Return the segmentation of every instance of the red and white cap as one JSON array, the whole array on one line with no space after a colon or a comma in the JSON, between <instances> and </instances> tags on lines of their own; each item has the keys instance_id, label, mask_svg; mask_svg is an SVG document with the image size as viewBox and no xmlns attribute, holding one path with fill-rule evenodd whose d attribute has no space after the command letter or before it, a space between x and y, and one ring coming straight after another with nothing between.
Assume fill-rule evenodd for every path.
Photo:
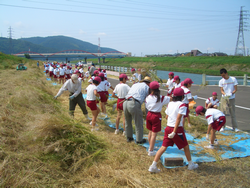
<instances>
[{"instance_id":1,"label":"red and white cap","mask_svg":"<svg viewBox=\"0 0 250 188\"><path fill-rule=\"evenodd\" d=\"M181 84L181 86L184 86L184 81L182 81Z\"/></svg>"},{"instance_id":2,"label":"red and white cap","mask_svg":"<svg viewBox=\"0 0 250 188\"><path fill-rule=\"evenodd\" d=\"M213 96L217 96L217 92L213 92L212 94Z\"/></svg>"},{"instance_id":3,"label":"red and white cap","mask_svg":"<svg viewBox=\"0 0 250 188\"><path fill-rule=\"evenodd\" d=\"M105 69L102 70L105 74L106 70Z\"/></svg>"},{"instance_id":4,"label":"red and white cap","mask_svg":"<svg viewBox=\"0 0 250 188\"><path fill-rule=\"evenodd\" d=\"M131 71L135 71L135 68L132 68Z\"/></svg>"},{"instance_id":5,"label":"red and white cap","mask_svg":"<svg viewBox=\"0 0 250 188\"><path fill-rule=\"evenodd\" d=\"M124 79L128 80L128 78L126 74L120 74L119 78L126 78Z\"/></svg>"},{"instance_id":6,"label":"red and white cap","mask_svg":"<svg viewBox=\"0 0 250 188\"><path fill-rule=\"evenodd\" d=\"M95 74L99 74L99 72L100 71L96 70L92 73Z\"/></svg>"},{"instance_id":7,"label":"red and white cap","mask_svg":"<svg viewBox=\"0 0 250 188\"><path fill-rule=\"evenodd\" d=\"M99 82L100 83L101 82L101 78L97 76L93 79Z\"/></svg>"},{"instance_id":8,"label":"red and white cap","mask_svg":"<svg viewBox=\"0 0 250 188\"><path fill-rule=\"evenodd\" d=\"M101 68L98 68L99 73L101 70Z\"/></svg>"},{"instance_id":9,"label":"red and white cap","mask_svg":"<svg viewBox=\"0 0 250 188\"><path fill-rule=\"evenodd\" d=\"M174 75L174 80L172 81L175 81L179 79L180 79L178 75L176 75L175 77Z\"/></svg>"},{"instance_id":10,"label":"red and white cap","mask_svg":"<svg viewBox=\"0 0 250 188\"><path fill-rule=\"evenodd\" d=\"M193 82L190 78L186 78L184 81L184 84L192 84Z\"/></svg>"},{"instance_id":11,"label":"red and white cap","mask_svg":"<svg viewBox=\"0 0 250 188\"><path fill-rule=\"evenodd\" d=\"M152 90L157 89L160 87L160 86L158 82L156 81L152 81L149 85L150 89L154 89Z\"/></svg>"},{"instance_id":12,"label":"red and white cap","mask_svg":"<svg viewBox=\"0 0 250 188\"><path fill-rule=\"evenodd\" d=\"M174 76L174 73L172 72L171 71L168 75Z\"/></svg>"},{"instance_id":13,"label":"red and white cap","mask_svg":"<svg viewBox=\"0 0 250 188\"><path fill-rule=\"evenodd\" d=\"M75 70L74 74L80 73L79 70Z\"/></svg>"},{"instance_id":14,"label":"red and white cap","mask_svg":"<svg viewBox=\"0 0 250 188\"><path fill-rule=\"evenodd\" d=\"M204 108L203 106L197 106L195 110L196 112L196 116L200 115L200 112L202 112Z\"/></svg>"},{"instance_id":15,"label":"red and white cap","mask_svg":"<svg viewBox=\"0 0 250 188\"><path fill-rule=\"evenodd\" d=\"M174 96L183 96L184 94L184 90L181 88L176 88L175 90L174 88L173 95Z\"/></svg>"},{"instance_id":16,"label":"red and white cap","mask_svg":"<svg viewBox=\"0 0 250 188\"><path fill-rule=\"evenodd\" d=\"M99 73L98 77L99 76L100 77L104 77L104 73Z\"/></svg>"}]
</instances>

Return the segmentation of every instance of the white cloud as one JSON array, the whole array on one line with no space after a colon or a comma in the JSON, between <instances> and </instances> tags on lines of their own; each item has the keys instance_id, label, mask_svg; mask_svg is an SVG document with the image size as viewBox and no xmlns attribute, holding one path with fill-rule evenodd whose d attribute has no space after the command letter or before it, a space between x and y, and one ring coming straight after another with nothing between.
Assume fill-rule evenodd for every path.
<instances>
[{"instance_id":1,"label":"white cloud","mask_svg":"<svg viewBox=\"0 0 250 188\"><path fill-rule=\"evenodd\" d=\"M154 28L150 27L152 28L148 28L148 30L153 31L159 32L160 30L158 28Z\"/></svg>"},{"instance_id":2,"label":"white cloud","mask_svg":"<svg viewBox=\"0 0 250 188\"><path fill-rule=\"evenodd\" d=\"M86 34L86 32L81 29L79 30L79 34Z\"/></svg>"},{"instance_id":3,"label":"white cloud","mask_svg":"<svg viewBox=\"0 0 250 188\"><path fill-rule=\"evenodd\" d=\"M96 35L99 36L106 36L107 34L103 32L100 32Z\"/></svg>"},{"instance_id":4,"label":"white cloud","mask_svg":"<svg viewBox=\"0 0 250 188\"><path fill-rule=\"evenodd\" d=\"M14 27L17 28L21 28L25 27L25 23L24 25L21 21L14 23Z\"/></svg>"}]
</instances>

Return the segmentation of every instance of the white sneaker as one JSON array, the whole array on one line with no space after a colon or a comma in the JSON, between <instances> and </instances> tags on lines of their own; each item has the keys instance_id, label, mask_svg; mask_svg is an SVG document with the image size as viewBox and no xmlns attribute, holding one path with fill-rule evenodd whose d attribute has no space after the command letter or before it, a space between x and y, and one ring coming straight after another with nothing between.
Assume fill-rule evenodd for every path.
<instances>
[{"instance_id":1,"label":"white sneaker","mask_svg":"<svg viewBox=\"0 0 250 188\"><path fill-rule=\"evenodd\" d=\"M91 120L90 125L92 125L92 121Z\"/></svg>"},{"instance_id":2,"label":"white sneaker","mask_svg":"<svg viewBox=\"0 0 250 188\"><path fill-rule=\"evenodd\" d=\"M198 164L197 163L193 163L192 161L192 163L188 165L188 170L193 170L197 168L198 168Z\"/></svg>"},{"instance_id":3,"label":"white sneaker","mask_svg":"<svg viewBox=\"0 0 250 188\"><path fill-rule=\"evenodd\" d=\"M87 113L85 116L86 119L91 120L93 119L89 117Z\"/></svg>"},{"instance_id":4,"label":"white sneaker","mask_svg":"<svg viewBox=\"0 0 250 188\"><path fill-rule=\"evenodd\" d=\"M159 173L160 172L160 168L159 170L156 166L153 166L151 165L148 170L150 172Z\"/></svg>"},{"instance_id":5,"label":"white sneaker","mask_svg":"<svg viewBox=\"0 0 250 188\"><path fill-rule=\"evenodd\" d=\"M115 132L115 134L118 134L119 133L119 129L116 129Z\"/></svg>"},{"instance_id":6,"label":"white sneaker","mask_svg":"<svg viewBox=\"0 0 250 188\"><path fill-rule=\"evenodd\" d=\"M123 131L123 136L126 136L125 131Z\"/></svg>"},{"instance_id":7,"label":"white sneaker","mask_svg":"<svg viewBox=\"0 0 250 188\"><path fill-rule=\"evenodd\" d=\"M95 125L96 127L99 126L96 122ZM92 125L92 121L91 120L90 125Z\"/></svg>"},{"instance_id":8,"label":"white sneaker","mask_svg":"<svg viewBox=\"0 0 250 188\"><path fill-rule=\"evenodd\" d=\"M92 128L91 131L93 132L94 131L98 131L100 129L96 128Z\"/></svg>"},{"instance_id":9,"label":"white sneaker","mask_svg":"<svg viewBox=\"0 0 250 188\"><path fill-rule=\"evenodd\" d=\"M188 127L191 128L192 127L190 123L188 123Z\"/></svg>"},{"instance_id":10,"label":"white sneaker","mask_svg":"<svg viewBox=\"0 0 250 188\"><path fill-rule=\"evenodd\" d=\"M219 143L217 139L214 140L214 145L218 145ZM210 144L211 144L211 143L210 142Z\"/></svg>"},{"instance_id":11,"label":"white sneaker","mask_svg":"<svg viewBox=\"0 0 250 188\"><path fill-rule=\"evenodd\" d=\"M234 130L235 132L239 132L240 130L236 128Z\"/></svg>"},{"instance_id":12,"label":"white sneaker","mask_svg":"<svg viewBox=\"0 0 250 188\"><path fill-rule=\"evenodd\" d=\"M156 155L156 151L148 151L148 156L155 156Z\"/></svg>"},{"instance_id":13,"label":"white sneaker","mask_svg":"<svg viewBox=\"0 0 250 188\"><path fill-rule=\"evenodd\" d=\"M209 146L204 146L204 148L210 149L214 149L214 146L212 145L207 145Z\"/></svg>"},{"instance_id":14,"label":"white sneaker","mask_svg":"<svg viewBox=\"0 0 250 188\"><path fill-rule=\"evenodd\" d=\"M224 132L225 130L223 126L220 130L220 132Z\"/></svg>"}]
</instances>

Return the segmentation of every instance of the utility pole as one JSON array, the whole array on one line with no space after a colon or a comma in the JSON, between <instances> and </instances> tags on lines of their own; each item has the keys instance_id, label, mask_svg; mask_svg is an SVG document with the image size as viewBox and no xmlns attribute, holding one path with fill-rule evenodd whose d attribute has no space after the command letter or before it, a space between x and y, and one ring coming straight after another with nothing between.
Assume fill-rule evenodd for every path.
<instances>
[{"instance_id":1,"label":"utility pole","mask_svg":"<svg viewBox=\"0 0 250 188\"><path fill-rule=\"evenodd\" d=\"M9 36L9 54L12 54L12 29L10 26L8 30Z\"/></svg>"},{"instance_id":2,"label":"utility pole","mask_svg":"<svg viewBox=\"0 0 250 188\"><path fill-rule=\"evenodd\" d=\"M236 45L235 52L235 56L243 56L247 55L245 53L245 49L244 34L243 32L244 30L247 31L243 28L246 27L244 20L248 18L244 17L247 15L243 13L245 13L248 11L244 10L243 11L243 6L241 6L240 14L239 25L238 35Z\"/></svg>"}]
</instances>

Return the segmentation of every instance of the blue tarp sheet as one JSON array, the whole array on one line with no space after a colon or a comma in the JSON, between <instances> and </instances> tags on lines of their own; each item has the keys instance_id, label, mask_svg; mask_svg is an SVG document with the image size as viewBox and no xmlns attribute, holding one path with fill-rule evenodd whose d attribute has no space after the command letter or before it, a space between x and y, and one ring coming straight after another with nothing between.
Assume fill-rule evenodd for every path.
<instances>
[{"instance_id":1,"label":"blue tarp sheet","mask_svg":"<svg viewBox=\"0 0 250 188\"><path fill-rule=\"evenodd\" d=\"M189 143L189 146L192 158L192 161L200 163L201 162L213 162L217 160L221 160L233 158L244 157L250 156L250 135L247 133L241 131L236 133L227 127L224 132L217 132L216 134L220 145L215 146L215 150L208 149L204 149L204 145L209 145L209 141L207 141L205 137L201 138L196 138L190 133L186 133L186 137ZM172 147L168 147L165 153L161 157L162 164L164 164L165 158L173 157L182 157L184 160L184 166L188 164L185 155L184 150L179 150L175 145ZM111 120L108 118L102 118L107 126L115 129L115 119ZM155 146L156 152L160 148L162 144L162 140L157 140ZM149 142L147 142L141 146L145 147L148 151L149 146ZM172 167L164 166L167 168L176 168ZM147 135L144 135L144 138L147 139ZM84 94L83 97L86 98L86 94ZM109 99L112 99L111 94ZM135 135L132 136L136 139ZM119 128L122 130L124 128Z\"/></svg>"}]
</instances>

